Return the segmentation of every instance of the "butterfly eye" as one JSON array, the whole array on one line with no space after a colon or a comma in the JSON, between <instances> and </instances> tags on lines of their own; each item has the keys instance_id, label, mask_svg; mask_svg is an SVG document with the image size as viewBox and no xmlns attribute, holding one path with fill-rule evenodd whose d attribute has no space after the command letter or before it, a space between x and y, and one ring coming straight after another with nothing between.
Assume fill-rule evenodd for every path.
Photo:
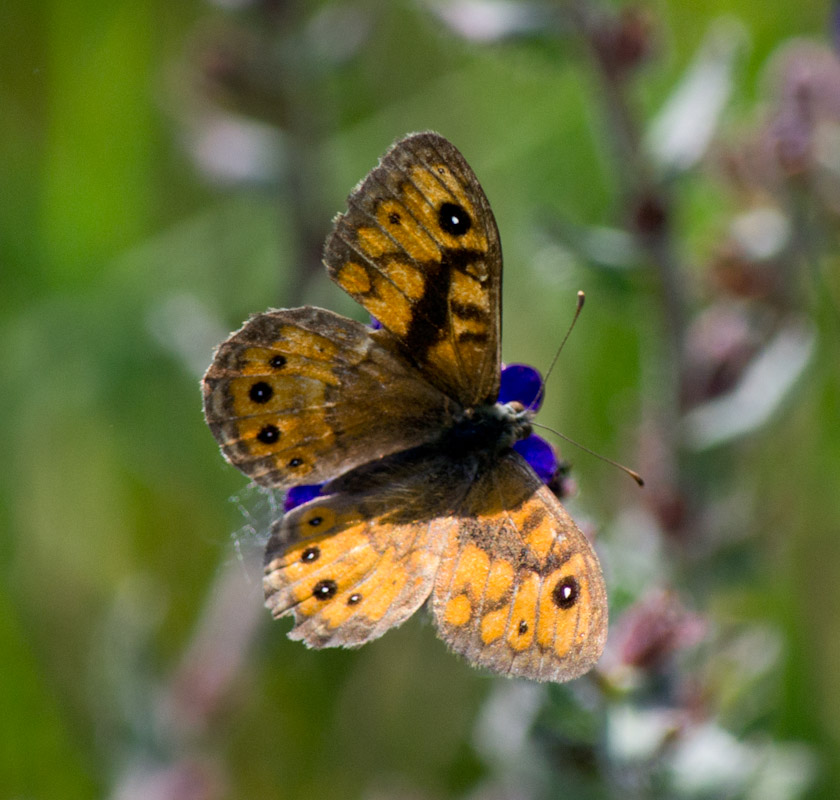
<instances>
[{"instance_id":1,"label":"butterfly eye","mask_svg":"<svg viewBox=\"0 0 840 800\"><path fill-rule=\"evenodd\" d=\"M579 596L579 586L577 580L572 576L566 576L557 583L552 593L552 598L555 604L562 610L568 610L576 604Z\"/></svg>"},{"instance_id":2,"label":"butterfly eye","mask_svg":"<svg viewBox=\"0 0 840 800\"><path fill-rule=\"evenodd\" d=\"M470 216L462 206L450 202L446 202L440 207L439 212L438 221L440 226L443 231L453 236L462 236L468 232L472 226L472 222Z\"/></svg>"}]
</instances>

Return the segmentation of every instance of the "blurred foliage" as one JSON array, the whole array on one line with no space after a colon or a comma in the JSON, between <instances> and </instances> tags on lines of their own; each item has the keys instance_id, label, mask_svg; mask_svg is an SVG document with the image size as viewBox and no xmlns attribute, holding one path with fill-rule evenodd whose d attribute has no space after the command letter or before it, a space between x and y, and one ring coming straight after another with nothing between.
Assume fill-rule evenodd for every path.
<instances>
[{"instance_id":1,"label":"blurred foliage","mask_svg":"<svg viewBox=\"0 0 840 800\"><path fill-rule=\"evenodd\" d=\"M570 2L194 2L34 3L6 0L0 13L0 264L3 358L0 583L0 731L0 798L519 797L835 798L840 790L840 342L840 70L832 47L839 33L825 3L766 2L616 5ZM224 464L202 420L197 382L215 346L251 312L305 302L363 316L325 277L318 255L333 215L390 142L410 130L440 130L466 154L493 204L506 253L504 358L546 367L584 288L588 305L550 384L541 422L641 469L649 486L639 492L620 472L566 447L580 492L568 505L597 541L610 591L613 623L607 652L594 675L566 686L538 686L487 677L446 653L421 615L358 652L306 651L261 609L260 546L276 503Z\"/></svg>"}]
</instances>

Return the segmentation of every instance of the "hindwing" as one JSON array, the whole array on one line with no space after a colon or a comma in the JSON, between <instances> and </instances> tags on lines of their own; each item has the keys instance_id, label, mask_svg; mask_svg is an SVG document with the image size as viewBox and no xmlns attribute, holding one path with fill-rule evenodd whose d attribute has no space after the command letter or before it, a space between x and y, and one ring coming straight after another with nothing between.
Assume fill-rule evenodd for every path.
<instances>
[{"instance_id":1,"label":"hindwing","mask_svg":"<svg viewBox=\"0 0 840 800\"><path fill-rule=\"evenodd\" d=\"M601 655L607 635L607 611L606 592L598 560L589 542L554 495L516 452L511 451L474 482L453 518L432 594L432 608L439 634L450 647L473 663L500 673L543 681L567 681L588 671Z\"/></svg>"}]
</instances>

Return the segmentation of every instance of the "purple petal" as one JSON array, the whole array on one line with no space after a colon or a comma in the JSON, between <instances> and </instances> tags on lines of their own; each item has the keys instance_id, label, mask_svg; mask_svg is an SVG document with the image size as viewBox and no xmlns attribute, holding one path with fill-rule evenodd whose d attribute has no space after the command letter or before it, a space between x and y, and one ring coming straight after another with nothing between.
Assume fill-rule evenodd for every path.
<instances>
[{"instance_id":1,"label":"purple petal","mask_svg":"<svg viewBox=\"0 0 840 800\"><path fill-rule=\"evenodd\" d=\"M549 483L556 473L558 466L558 460L553 447L541 437L533 434L513 444L513 449L523 456L544 483Z\"/></svg>"},{"instance_id":2,"label":"purple petal","mask_svg":"<svg viewBox=\"0 0 840 800\"><path fill-rule=\"evenodd\" d=\"M307 502L320 494L320 491L324 484L305 485L296 486L289 489L286 494L284 501L284 511L287 512L298 506Z\"/></svg>"},{"instance_id":3,"label":"purple petal","mask_svg":"<svg viewBox=\"0 0 840 800\"><path fill-rule=\"evenodd\" d=\"M542 379L540 373L531 366L523 364L512 364L503 368L501 372L501 380L498 401L503 404L518 400L524 407L536 412L541 405L543 397L540 392L542 385ZM539 402L535 402L539 396Z\"/></svg>"}]
</instances>

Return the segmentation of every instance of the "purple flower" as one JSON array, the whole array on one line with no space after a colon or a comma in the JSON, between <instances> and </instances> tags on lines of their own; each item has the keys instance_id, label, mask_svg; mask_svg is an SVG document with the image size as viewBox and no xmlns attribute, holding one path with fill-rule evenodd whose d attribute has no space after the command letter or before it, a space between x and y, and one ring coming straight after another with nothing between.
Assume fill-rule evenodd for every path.
<instances>
[{"instance_id":1,"label":"purple flower","mask_svg":"<svg viewBox=\"0 0 840 800\"><path fill-rule=\"evenodd\" d=\"M499 397L499 403L518 402L535 413L541 405L543 397L542 388L543 382L539 372L532 367L522 364L512 364L502 367ZM529 464L544 483L549 484L557 472L559 464L554 448L542 437L533 434L515 443L513 447Z\"/></svg>"},{"instance_id":2,"label":"purple flower","mask_svg":"<svg viewBox=\"0 0 840 800\"><path fill-rule=\"evenodd\" d=\"M558 460L553 447L543 438L534 434L513 444L513 449L519 453L529 464L543 482L547 484L553 479L558 467Z\"/></svg>"},{"instance_id":3,"label":"purple flower","mask_svg":"<svg viewBox=\"0 0 840 800\"><path fill-rule=\"evenodd\" d=\"M321 489L324 484L319 482L319 484L303 485L292 487L287 491L284 501L284 511L287 512L300 505L305 503L319 495Z\"/></svg>"},{"instance_id":4,"label":"purple flower","mask_svg":"<svg viewBox=\"0 0 840 800\"><path fill-rule=\"evenodd\" d=\"M542 403L543 396L541 392L542 378L539 372L534 368L524 364L510 364L502 367L498 402L504 404L511 402L518 401L526 408L534 412L538 411Z\"/></svg>"},{"instance_id":5,"label":"purple flower","mask_svg":"<svg viewBox=\"0 0 840 800\"><path fill-rule=\"evenodd\" d=\"M502 367L498 403L520 402L526 409L536 412L542 403L542 378L537 370L525 364L513 364ZM552 445L539 436L533 434L515 443L513 447L529 464L544 483L550 484L557 474L559 466L559 461ZM294 486L287 492L284 503L284 510L288 511L316 497L324 484ZM381 327L376 319L371 318L372 327Z\"/></svg>"}]
</instances>

